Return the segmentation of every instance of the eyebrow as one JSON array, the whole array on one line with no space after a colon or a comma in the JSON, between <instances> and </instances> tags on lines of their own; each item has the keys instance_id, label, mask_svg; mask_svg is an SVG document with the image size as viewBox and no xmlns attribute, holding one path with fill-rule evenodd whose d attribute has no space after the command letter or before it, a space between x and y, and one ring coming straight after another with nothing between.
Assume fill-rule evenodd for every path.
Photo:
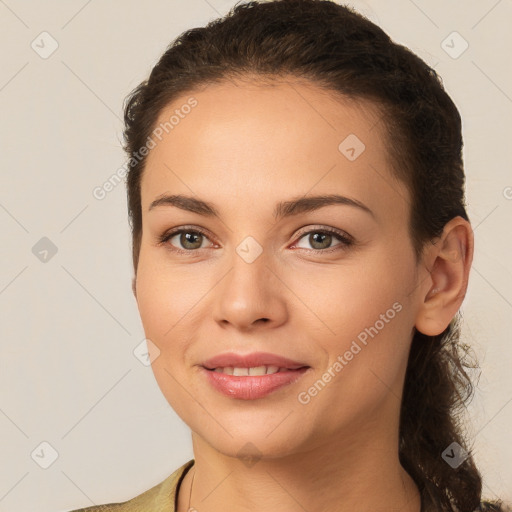
<instances>
[{"instance_id":1,"label":"eyebrow","mask_svg":"<svg viewBox=\"0 0 512 512\"><path fill-rule=\"evenodd\" d=\"M316 210L331 205L345 205L357 208L369 214L375 219L375 213L364 204L356 199L335 194L303 197L280 202L276 205L273 215L276 220ZM149 206L148 211L160 206L172 206L208 217L220 217L219 213L212 203L189 196L181 195L166 195L164 194L155 199Z\"/></svg>"}]
</instances>

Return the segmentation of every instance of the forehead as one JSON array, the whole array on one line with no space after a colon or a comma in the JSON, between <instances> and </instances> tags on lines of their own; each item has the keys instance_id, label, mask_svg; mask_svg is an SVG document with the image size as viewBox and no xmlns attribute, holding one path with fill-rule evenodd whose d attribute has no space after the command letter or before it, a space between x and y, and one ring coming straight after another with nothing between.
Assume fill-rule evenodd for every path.
<instances>
[{"instance_id":1,"label":"forehead","mask_svg":"<svg viewBox=\"0 0 512 512\"><path fill-rule=\"evenodd\" d=\"M256 198L266 197L281 200L284 192L289 196L311 192L342 192L385 209L385 199L397 206L397 196L406 199L407 194L403 185L393 177L381 121L381 110L370 102L353 100L322 89L308 82L291 80L282 82L228 81L210 85L180 96L160 112L156 125L167 129L161 130L160 139L154 138L156 145L149 152L141 185L143 211L147 210L152 200L163 193L177 191L211 197L213 192L221 204L234 195L243 196L250 202ZM192 103L192 97L194 108L183 107Z\"/></svg>"}]
</instances>

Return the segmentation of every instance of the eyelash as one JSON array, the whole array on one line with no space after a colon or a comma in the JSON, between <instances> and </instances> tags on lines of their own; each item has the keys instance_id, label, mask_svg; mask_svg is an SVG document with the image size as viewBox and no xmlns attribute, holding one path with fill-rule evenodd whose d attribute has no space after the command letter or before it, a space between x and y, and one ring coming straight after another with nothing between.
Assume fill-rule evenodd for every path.
<instances>
[{"instance_id":1,"label":"eyelash","mask_svg":"<svg viewBox=\"0 0 512 512\"><path fill-rule=\"evenodd\" d=\"M305 236L314 233L334 235L341 243L333 247L325 249L308 249L300 248L298 249L319 253L331 253L338 250L344 250L355 244L353 238L341 231L331 228L316 228L299 234L297 242ZM190 255L203 249L181 249L166 243L177 234L188 233L201 234L209 240L207 233L200 229L193 227L184 226L165 233L158 237L158 245L167 245L174 253Z\"/></svg>"}]
</instances>

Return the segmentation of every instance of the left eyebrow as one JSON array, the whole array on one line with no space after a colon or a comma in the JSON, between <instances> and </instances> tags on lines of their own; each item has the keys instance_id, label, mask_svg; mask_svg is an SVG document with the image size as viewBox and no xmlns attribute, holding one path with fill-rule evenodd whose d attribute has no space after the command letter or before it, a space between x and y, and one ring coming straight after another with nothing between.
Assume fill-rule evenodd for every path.
<instances>
[{"instance_id":1,"label":"left eyebrow","mask_svg":"<svg viewBox=\"0 0 512 512\"><path fill-rule=\"evenodd\" d=\"M322 195L303 197L280 202L276 205L273 215L276 220L316 210L331 205L345 205L357 208L369 214L375 219L375 214L371 209L357 199L335 194L329 195ZM218 211L213 204L190 196L180 195L166 195L164 194L153 201L149 206L148 211L156 207L165 205L172 206L201 215L209 217L216 217L220 218Z\"/></svg>"},{"instance_id":2,"label":"left eyebrow","mask_svg":"<svg viewBox=\"0 0 512 512\"><path fill-rule=\"evenodd\" d=\"M304 197L287 201L281 202L277 204L274 213L274 218L278 219L295 215L302 213L316 210L328 206L336 204L341 205L345 205L358 208L375 218L375 215L372 210L363 203L356 199L336 194L332 194L330 195L323 195Z\"/></svg>"}]
</instances>

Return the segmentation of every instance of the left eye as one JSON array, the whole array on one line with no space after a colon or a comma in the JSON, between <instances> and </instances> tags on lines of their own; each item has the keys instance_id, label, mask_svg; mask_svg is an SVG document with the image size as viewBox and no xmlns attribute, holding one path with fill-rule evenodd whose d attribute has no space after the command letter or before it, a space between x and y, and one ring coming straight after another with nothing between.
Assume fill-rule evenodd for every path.
<instances>
[{"instance_id":1,"label":"left eye","mask_svg":"<svg viewBox=\"0 0 512 512\"><path fill-rule=\"evenodd\" d=\"M307 236L307 243L311 244L314 250L324 251L327 249L334 249L339 245L347 247L352 244L352 240L336 231L330 230L312 230L301 235L299 240L301 240ZM330 245L334 238L340 241L340 243L333 247ZM303 248L311 250L309 247L303 247L297 244L297 246Z\"/></svg>"}]
</instances>

